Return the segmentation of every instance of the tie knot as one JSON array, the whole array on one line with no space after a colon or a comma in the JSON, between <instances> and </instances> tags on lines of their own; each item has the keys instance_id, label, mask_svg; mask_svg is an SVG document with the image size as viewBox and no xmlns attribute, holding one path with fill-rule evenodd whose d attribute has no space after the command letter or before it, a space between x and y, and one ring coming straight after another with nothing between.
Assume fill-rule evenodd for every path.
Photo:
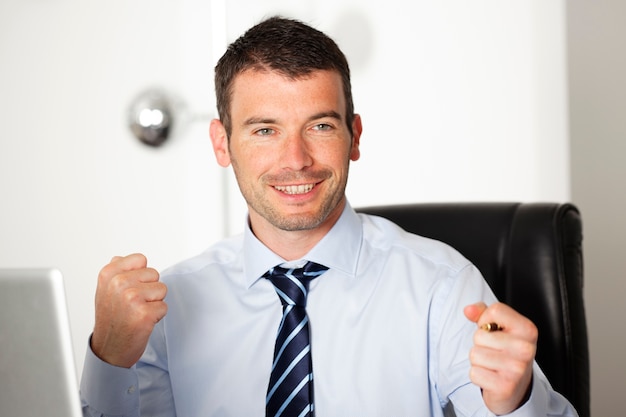
<instances>
[{"instance_id":1,"label":"tie knot","mask_svg":"<svg viewBox=\"0 0 626 417\"><path fill-rule=\"evenodd\" d=\"M310 261L300 268L285 268L278 266L272 268L262 277L269 279L275 287L277 293L283 305L293 305L305 307L310 281L324 273L328 268L322 265Z\"/></svg>"}]
</instances>

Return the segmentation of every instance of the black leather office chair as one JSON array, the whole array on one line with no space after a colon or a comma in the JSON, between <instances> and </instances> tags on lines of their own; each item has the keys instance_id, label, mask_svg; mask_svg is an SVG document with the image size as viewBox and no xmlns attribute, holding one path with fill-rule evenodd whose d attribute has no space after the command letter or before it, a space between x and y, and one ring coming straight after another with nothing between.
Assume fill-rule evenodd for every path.
<instances>
[{"instance_id":1,"label":"black leather office chair","mask_svg":"<svg viewBox=\"0 0 626 417\"><path fill-rule=\"evenodd\" d=\"M580 214L576 207L570 204L532 203L430 203L360 208L358 211L386 217L410 232L443 241L454 247L477 266L499 299L532 320L540 330L536 358L554 389L567 397L582 417L590 416L588 343L583 295L582 226Z\"/></svg>"}]
</instances>

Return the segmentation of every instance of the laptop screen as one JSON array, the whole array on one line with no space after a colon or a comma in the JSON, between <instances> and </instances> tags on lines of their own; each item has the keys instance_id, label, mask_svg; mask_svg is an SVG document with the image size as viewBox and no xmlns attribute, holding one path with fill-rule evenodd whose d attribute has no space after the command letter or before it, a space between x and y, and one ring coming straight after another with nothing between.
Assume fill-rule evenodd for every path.
<instances>
[{"instance_id":1,"label":"laptop screen","mask_svg":"<svg viewBox=\"0 0 626 417\"><path fill-rule=\"evenodd\" d=\"M77 417L81 415L77 376L74 362L62 274L56 269L0 269L0 416L22 417L40 415L66 417Z\"/></svg>"}]
</instances>

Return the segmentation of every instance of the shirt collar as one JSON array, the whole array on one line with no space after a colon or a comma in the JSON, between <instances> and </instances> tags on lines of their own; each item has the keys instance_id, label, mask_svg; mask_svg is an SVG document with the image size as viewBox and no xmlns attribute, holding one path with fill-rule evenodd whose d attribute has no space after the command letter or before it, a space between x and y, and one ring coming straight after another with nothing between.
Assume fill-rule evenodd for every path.
<instances>
[{"instance_id":1,"label":"shirt collar","mask_svg":"<svg viewBox=\"0 0 626 417\"><path fill-rule=\"evenodd\" d=\"M351 276L355 276L362 237L362 229L361 220L347 201L344 209L339 219L331 229L303 258L326 266L330 269L336 269ZM243 258L244 278L248 287L252 286L262 275L272 267L286 262L285 260L273 252L253 235L248 221L246 224L243 242Z\"/></svg>"}]
</instances>

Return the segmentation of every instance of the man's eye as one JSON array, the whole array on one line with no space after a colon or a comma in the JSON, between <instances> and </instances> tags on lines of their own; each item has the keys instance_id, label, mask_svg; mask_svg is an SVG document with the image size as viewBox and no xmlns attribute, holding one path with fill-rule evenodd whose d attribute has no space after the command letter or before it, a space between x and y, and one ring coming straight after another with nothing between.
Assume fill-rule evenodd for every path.
<instances>
[{"instance_id":1,"label":"man's eye","mask_svg":"<svg viewBox=\"0 0 626 417\"><path fill-rule=\"evenodd\" d=\"M254 133L261 136L268 136L274 133L274 130L270 128L261 128L263 129L259 129Z\"/></svg>"},{"instance_id":2,"label":"man's eye","mask_svg":"<svg viewBox=\"0 0 626 417\"><path fill-rule=\"evenodd\" d=\"M316 130L321 131L327 131L332 129L332 126L328 124L324 123L320 123L314 126L315 131Z\"/></svg>"}]
</instances>

